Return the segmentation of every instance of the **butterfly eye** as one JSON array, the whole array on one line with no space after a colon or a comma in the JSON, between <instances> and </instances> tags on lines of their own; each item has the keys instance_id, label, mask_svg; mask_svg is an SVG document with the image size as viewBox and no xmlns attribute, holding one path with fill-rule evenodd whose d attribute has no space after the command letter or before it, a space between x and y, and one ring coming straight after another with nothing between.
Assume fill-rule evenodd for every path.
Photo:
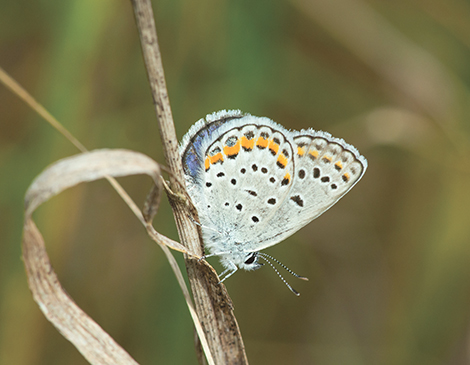
<instances>
[{"instance_id":1,"label":"butterfly eye","mask_svg":"<svg viewBox=\"0 0 470 365\"><path fill-rule=\"evenodd\" d=\"M251 253L249 257L245 262L245 264L251 264L255 261L256 257L256 253L252 253L252 255Z\"/></svg>"}]
</instances>

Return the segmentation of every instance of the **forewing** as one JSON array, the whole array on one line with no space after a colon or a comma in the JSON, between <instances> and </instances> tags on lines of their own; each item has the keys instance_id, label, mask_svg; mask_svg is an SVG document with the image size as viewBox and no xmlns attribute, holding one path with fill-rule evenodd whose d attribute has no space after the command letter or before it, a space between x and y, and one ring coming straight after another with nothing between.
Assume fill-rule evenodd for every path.
<instances>
[{"instance_id":1,"label":"forewing","mask_svg":"<svg viewBox=\"0 0 470 365\"><path fill-rule=\"evenodd\" d=\"M260 230L266 227L288 194L293 182L294 166L293 157L294 151L284 132L267 125L248 124L239 127L235 127L227 131L208 147L204 157L205 171L203 176L204 204L199 210L201 223L210 227L217 227L221 234L229 233L233 241L239 244L243 244L243 249L250 250L258 243L254 240L259 234Z\"/></svg>"}]
</instances>

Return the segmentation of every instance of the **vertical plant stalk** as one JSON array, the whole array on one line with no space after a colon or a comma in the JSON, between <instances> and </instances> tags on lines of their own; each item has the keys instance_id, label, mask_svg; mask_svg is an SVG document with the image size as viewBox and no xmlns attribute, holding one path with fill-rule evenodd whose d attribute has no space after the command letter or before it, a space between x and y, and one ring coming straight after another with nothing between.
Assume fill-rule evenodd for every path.
<instances>
[{"instance_id":1,"label":"vertical plant stalk","mask_svg":"<svg viewBox=\"0 0 470 365\"><path fill-rule=\"evenodd\" d=\"M214 270L203 262L185 256L185 260L196 311L204 330L215 364L247 364L247 360L241 335L228 294L222 284L218 284L219 280ZM171 186L175 193L183 193L184 188L178 181L184 181L182 165L166 86L153 13L150 0L132 0L133 7L154 104L166 161L171 172L170 177ZM199 256L203 254L202 246L196 225L189 218L187 205L183 201L171 200L172 206L181 242L192 252ZM199 353L200 362L204 361Z\"/></svg>"}]
</instances>

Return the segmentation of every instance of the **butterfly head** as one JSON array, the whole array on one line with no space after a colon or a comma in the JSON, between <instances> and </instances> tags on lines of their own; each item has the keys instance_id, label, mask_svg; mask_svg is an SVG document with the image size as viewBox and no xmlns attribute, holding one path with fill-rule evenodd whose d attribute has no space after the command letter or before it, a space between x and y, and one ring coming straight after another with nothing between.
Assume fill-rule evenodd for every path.
<instances>
[{"instance_id":1,"label":"butterfly head","mask_svg":"<svg viewBox=\"0 0 470 365\"><path fill-rule=\"evenodd\" d=\"M249 271L257 270L265 264L259 262L259 252L248 252L236 251L232 251L227 253L221 254L217 254L219 257L223 266L228 270L239 269L243 269Z\"/></svg>"},{"instance_id":2,"label":"butterfly head","mask_svg":"<svg viewBox=\"0 0 470 365\"><path fill-rule=\"evenodd\" d=\"M244 261L238 265L240 266L239 267L243 269L248 271L255 270L259 269L260 267L264 265L264 264L259 262L259 252L251 252L247 254L246 253L243 259Z\"/></svg>"}]
</instances>

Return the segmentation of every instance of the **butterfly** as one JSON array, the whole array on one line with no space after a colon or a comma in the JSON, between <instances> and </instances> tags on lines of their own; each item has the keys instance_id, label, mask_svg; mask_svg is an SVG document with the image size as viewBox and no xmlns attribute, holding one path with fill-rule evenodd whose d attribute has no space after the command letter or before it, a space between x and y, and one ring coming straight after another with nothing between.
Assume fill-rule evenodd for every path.
<instances>
[{"instance_id":1,"label":"butterfly","mask_svg":"<svg viewBox=\"0 0 470 365\"><path fill-rule=\"evenodd\" d=\"M265 117L258 117L236 110L227 111L223 110L209 115L195 123L183 138L180 150L188 193L198 212L204 243L211 256L218 256L225 269L220 276L224 280L240 269L255 270L263 265L262 260L271 265L286 284L294 293L298 294L284 279L268 259L274 260L294 275L301 278L272 257L259 251L281 242L330 208L361 179L367 168L367 161L356 148L341 139L333 137L328 133L311 129L298 131L291 131Z\"/></svg>"}]
</instances>

